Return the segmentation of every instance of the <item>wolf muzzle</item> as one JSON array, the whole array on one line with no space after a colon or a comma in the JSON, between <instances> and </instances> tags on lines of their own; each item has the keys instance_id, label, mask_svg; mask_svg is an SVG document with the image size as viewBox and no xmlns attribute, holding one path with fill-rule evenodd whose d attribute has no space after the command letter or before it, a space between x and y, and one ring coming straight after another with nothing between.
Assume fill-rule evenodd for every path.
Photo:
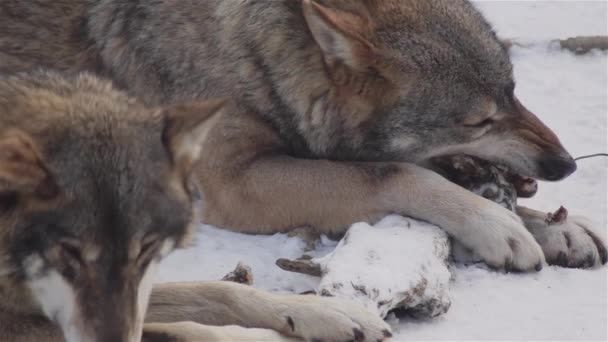
<instances>
[{"instance_id":1,"label":"wolf muzzle","mask_svg":"<svg viewBox=\"0 0 608 342\"><path fill-rule=\"evenodd\" d=\"M549 181L558 181L563 179L567 177L576 171L577 165L574 159L570 155L564 156L557 155L553 154L546 154L541 157L541 159L539 163L541 171L545 179Z\"/></svg>"}]
</instances>

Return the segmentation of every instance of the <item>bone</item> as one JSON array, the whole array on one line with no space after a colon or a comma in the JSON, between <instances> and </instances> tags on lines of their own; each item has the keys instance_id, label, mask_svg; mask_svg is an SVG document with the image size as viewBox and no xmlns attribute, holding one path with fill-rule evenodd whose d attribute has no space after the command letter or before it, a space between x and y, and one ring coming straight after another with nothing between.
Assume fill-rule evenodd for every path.
<instances>
[{"instance_id":1,"label":"bone","mask_svg":"<svg viewBox=\"0 0 608 342\"><path fill-rule=\"evenodd\" d=\"M460 154L435 158L430 161L429 168L442 175L450 181L459 185L478 195L495 202L512 211L515 211L518 196L528 198L533 196L536 192L538 188L536 181L530 178L520 176L511 172L506 168L472 156Z\"/></svg>"},{"instance_id":2,"label":"bone","mask_svg":"<svg viewBox=\"0 0 608 342\"><path fill-rule=\"evenodd\" d=\"M323 271L320 265L316 262L309 259L302 259L292 260L281 258L276 261L276 265L282 269L286 271L304 274L319 277L323 277Z\"/></svg>"},{"instance_id":3,"label":"bone","mask_svg":"<svg viewBox=\"0 0 608 342\"><path fill-rule=\"evenodd\" d=\"M381 317L385 317L390 311L398 308L416 317L434 317L447 312L450 306L449 291L450 274L447 267L447 261L450 249L448 236L442 230L430 224L398 216L389 216L373 226L365 223L357 223L350 228L333 252L321 258L293 260L281 259L276 262L284 270L322 277L316 292L323 296L333 296L356 301Z\"/></svg>"}]
</instances>

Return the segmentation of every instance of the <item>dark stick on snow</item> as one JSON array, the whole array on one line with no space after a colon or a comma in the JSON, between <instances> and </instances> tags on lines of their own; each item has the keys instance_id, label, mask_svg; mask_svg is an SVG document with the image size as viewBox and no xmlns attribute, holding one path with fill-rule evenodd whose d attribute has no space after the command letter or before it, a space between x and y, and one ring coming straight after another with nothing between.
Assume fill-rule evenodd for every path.
<instances>
[{"instance_id":1,"label":"dark stick on snow","mask_svg":"<svg viewBox=\"0 0 608 342\"><path fill-rule=\"evenodd\" d=\"M552 40L553 43L557 43L563 49L568 50L576 54L584 54L594 50L600 50L604 51L608 50L608 36L578 36L565 39L558 39ZM528 48L534 46L534 44L521 43L513 39L502 39L501 42L508 50L513 46Z\"/></svg>"},{"instance_id":2,"label":"dark stick on snow","mask_svg":"<svg viewBox=\"0 0 608 342\"><path fill-rule=\"evenodd\" d=\"M560 45L562 49L566 49L576 54L583 54L587 53L592 50L596 49L601 50L608 50L608 36L578 36L562 40L556 40Z\"/></svg>"},{"instance_id":3,"label":"dark stick on snow","mask_svg":"<svg viewBox=\"0 0 608 342\"><path fill-rule=\"evenodd\" d=\"M276 265L280 268L286 271L305 274L318 277L322 277L323 273L319 264L314 263L310 260L301 260L303 259L296 260L292 260L281 258L276 261Z\"/></svg>"}]
</instances>

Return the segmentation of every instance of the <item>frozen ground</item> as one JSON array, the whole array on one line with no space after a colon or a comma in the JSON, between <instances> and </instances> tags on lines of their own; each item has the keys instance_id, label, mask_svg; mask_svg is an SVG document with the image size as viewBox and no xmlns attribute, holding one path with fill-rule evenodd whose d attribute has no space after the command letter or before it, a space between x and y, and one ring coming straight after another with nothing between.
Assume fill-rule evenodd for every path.
<instances>
[{"instance_id":1,"label":"frozen ground","mask_svg":"<svg viewBox=\"0 0 608 342\"><path fill-rule=\"evenodd\" d=\"M424 322L407 319L391 319L398 340L608 340L608 267L597 270L572 270L550 267L537 274L500 274L477 267L461 267L453 268L453 280L451 286L452 307L445 316ZM552 38L564 38L576 35L608 34L608 4L602 1L495 1L477 3L482 10L496 26L499 35L538 44L532 49L514 48L513 53L517 83L517 94L524 104L554 129L574 156L596 152L605 152L608 148L608 57L604 52L576 58L570 53L548 48L545 43ZM314 278L282 272L273 263L279 257L295 258L301 255L304 244L299 240L282 235L257 237L241 235L202 225L197 247L171 255L162 266L161 281L220 279L242 259L253 268L256 286L267 290L296 293L310 289L316 285ZM559 184L542 183L538 195L524 204L550 212L563 204L570 212L591 217L606 236L608 207L607 194L608 162L605 158L580 161L577 173ZM321 249L321 254L331 249L332 244L328 242Z\"/></svg>"}]
</instances>

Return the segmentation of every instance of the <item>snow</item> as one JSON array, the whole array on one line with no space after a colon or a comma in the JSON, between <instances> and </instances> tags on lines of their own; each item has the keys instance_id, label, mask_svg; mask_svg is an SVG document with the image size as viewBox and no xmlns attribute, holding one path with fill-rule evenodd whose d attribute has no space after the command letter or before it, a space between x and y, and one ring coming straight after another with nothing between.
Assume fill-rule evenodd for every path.
<instances>
[{"instance_id":1,"label":"snow","mask_svg":"<svg viewBox=\"0 0 608 342\"><path fill-rule=\"evenodd\" d=\"M605 35L607 31L607 23L608 3L600 0L585 1L581 0L551 1L546 0L530 1L513 0L511 1L479 0L474 2L494 26L499 36L507 38L523 39L527 41L536 41L558 39L563 39L580 35Z\"/></svg>"},{"instance_id":2,"label":"snow","mask_svg":"<svg viewBox=\"0 0 608 342\"><path fill-rule=\"evenodd\" d=\"M503 274L491 271L481 266L453 266L450 286L451 308L444 316L424 321L407 318L391 318L396 341L427 340L608 340L608 267L594 270L573 270L547 266L538 274ZM575 156L608 151L608 54L599 52L581 57L549 46L550 39L582 35L608 35L608 3L601 1L485 1L476 3L495 26L500 36L535 43L534 47L528 49L515 47L512 52L517 84L516 94L525 105L555 131L567 148ZM304 253L305 244L299 238L289 238L285 235L263 236L242 235L207 226L201 226L197 246L174 253L162 264L159 281L200 280L218 280L233 269L240 260L253 268L254 286L276 292L297 293L316 288L319 282L313 277L285 272L274 265L276 258L295 259ZM587 216L596 222L599 230L605 237L608 221L608 161L604 158L580 160L578 172L560 183L541 183L538 195L522 204L545 211L553 211L563 204L573 214ZM325 239L315 255L320 256L329 253L337 243Z\"/></svg>"}]
</instances>

